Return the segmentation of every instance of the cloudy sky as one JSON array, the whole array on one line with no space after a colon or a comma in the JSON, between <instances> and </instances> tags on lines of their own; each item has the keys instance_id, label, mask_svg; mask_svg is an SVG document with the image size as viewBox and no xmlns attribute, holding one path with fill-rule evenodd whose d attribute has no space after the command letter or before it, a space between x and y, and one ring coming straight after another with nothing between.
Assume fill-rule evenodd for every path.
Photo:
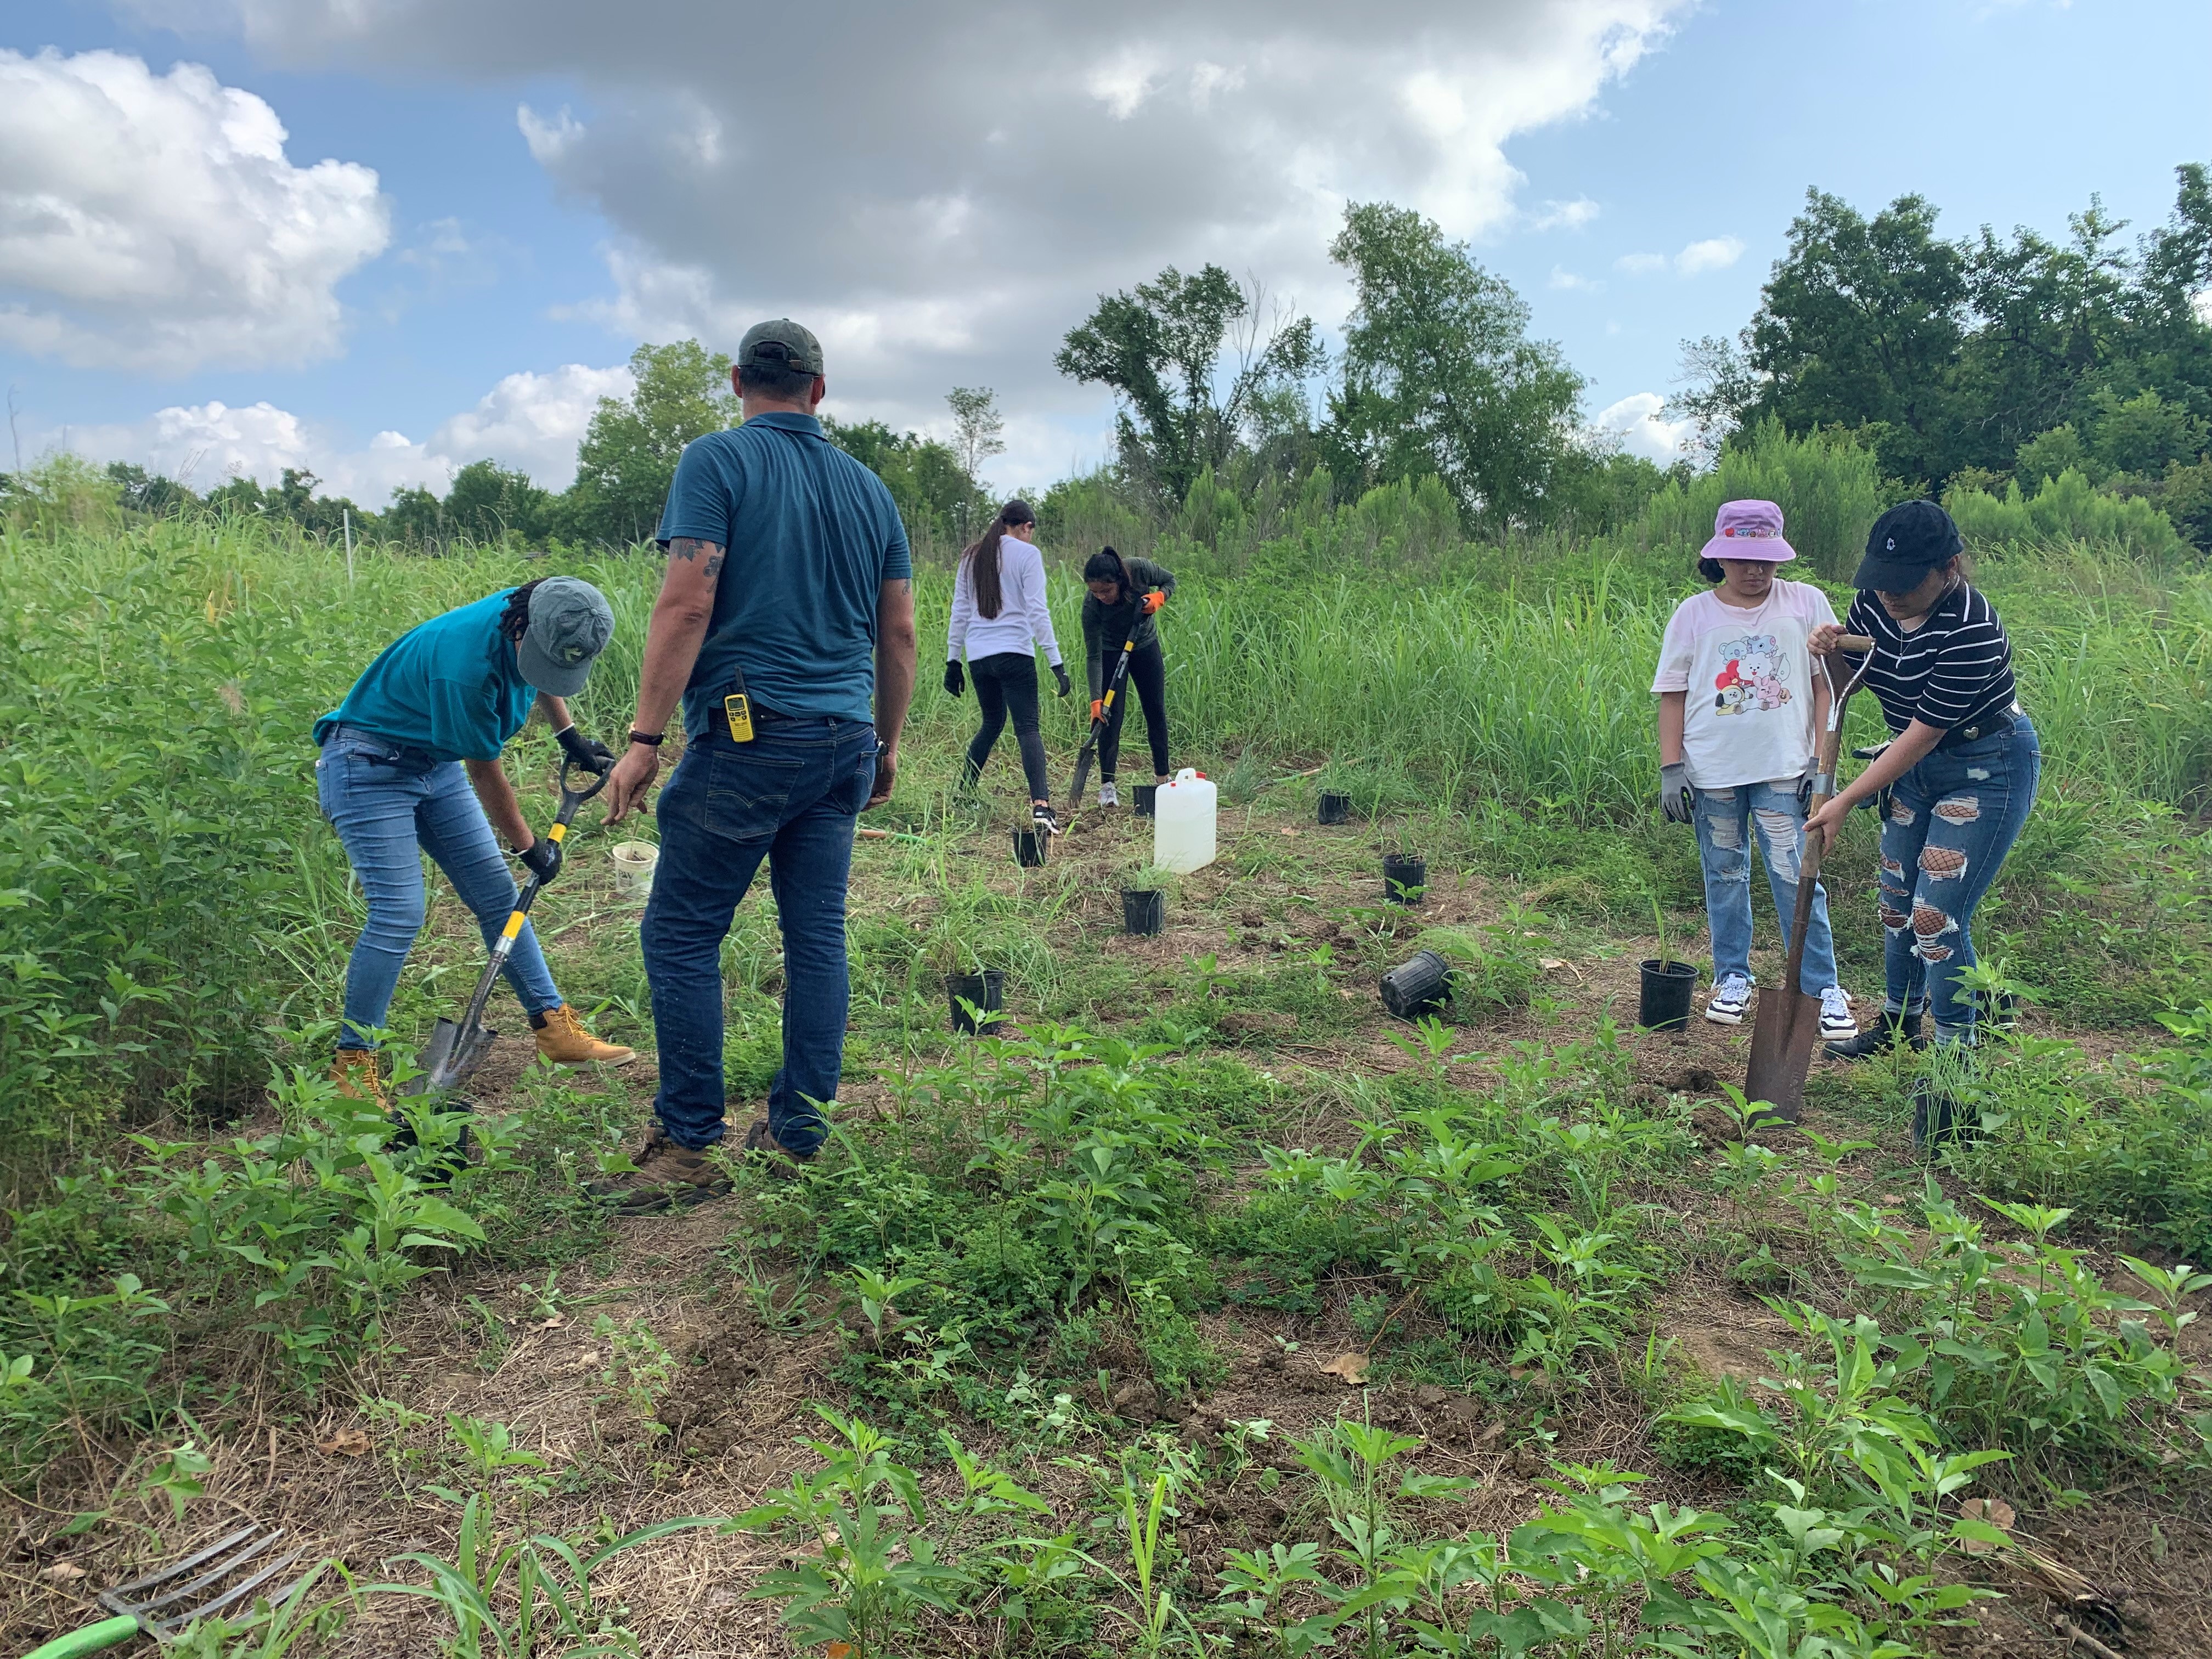
<instances>
[{"instance_id":1,"label":"cloudy sky","mask_svg":"<svg viewBox=\"0 0 2212 1659\"><path fill-rule=\"evenodd\" d=\"M1912 189L1939 203L1948 230L2027 223L2057 233L2094 191L2139 225L2164 217L2178 161L2212 159L2212 8L2200 0L1849 0L1819 7L1769 0L1124 0L1118 5L554 0L12 0L0 10L0 365L23 459L61 445L185 472L197 486L304 465L366 504L486 454L561 485L596 398L623 391L633 346L695 335L726 349L759 316L793 314L824 337L834 414L942 430L947 387L994 386L1010 422L996 483L1039 485L1105 455L1111 404L1051 370L1052 349L1102 291L1214 260L1334 326L1349 298L1324 249L1347 198L1417 205L1516 284L1590 383L1587 414L1656 455L1673 436L1651 414L1673 384L1680 339L1741 326L1808 184L1871 208Z\"/></svg>"}]
</instances>

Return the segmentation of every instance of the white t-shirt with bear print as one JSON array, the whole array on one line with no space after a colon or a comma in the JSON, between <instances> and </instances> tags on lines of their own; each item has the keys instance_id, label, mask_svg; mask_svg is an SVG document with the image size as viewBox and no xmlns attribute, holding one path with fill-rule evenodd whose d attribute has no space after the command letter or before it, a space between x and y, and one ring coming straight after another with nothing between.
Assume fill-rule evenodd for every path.
<instances>
[{"instance_id":1,"label":"white t-shirt with bear print","mask_svg":"<svg viewBox=\"0 0 2212 1659\"><path fill-rule=\"evenodd\" d=\"M1665 630L1653 692L1686 691L1683 753L1690 782L1698 788L1719 788L1799 777L1814 760L1817 739L1814 724L1814 665L1806 641L1813 627L1837 621L1826 596L1814 585L1777 579L1760 606L1744 610L1724 603L1711 591L1693 595L1677 606Z\"/></svg>"}]
</instances>

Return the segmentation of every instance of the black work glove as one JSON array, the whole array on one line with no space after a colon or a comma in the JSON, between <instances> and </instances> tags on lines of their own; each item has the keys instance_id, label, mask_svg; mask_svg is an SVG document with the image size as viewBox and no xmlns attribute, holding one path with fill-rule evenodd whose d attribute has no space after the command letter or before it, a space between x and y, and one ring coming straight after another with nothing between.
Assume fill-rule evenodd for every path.
<instances>
[{"instance_id":1,"label":"black work glove","mask_svg":"<svg viewBox=\"0 0 2212 1659\"><path fill-rule=\"evenodd\" d=\"M616 757L604 744L583 735L573 723L555 734L557 741L568 757L580 768L598 775L604 775L615 763Z\"/></svg>"},{"instance_id":2,"label":"black work glove","mask_svg":"<svg viewBox=\"0 0 2212 1659\"><path fill-rule=\"evenodd\" d=\"M1054 664L1051 668L1057 682L1059 696L1064 699L1072 695L1072 683L1064 664Z\"/></svg>"},{"instance_id":3,"label":"black work glove","mask_svg":"<svg viewBox=\"0 0 2212 1659\"><path fill-rule=\"evenodd\" d=\"M542 885L550 884L559 872L562 863L562 854L560 844L541 836L519 854L520 860Z\"/></svg>"},{"instance_id":4,"label":"black work glove","mask_svg":"<svg viewBox=\"0 0 2212 1659\"><path fill-rule=\"evenodd\" d=\"M1888 821L1893 794L1893 785L1881 787L1875 794L1856 803L1857 808L1873 811L1881 823ZM1869 763L1880 757L1889 745L1887 740L1879 744L1856 748L1852 751L1855 758Z\"/></svg>"},{"instance_id":5,"label":"black work glove","mask_svg":"<svg viewBox=\"0 0 2212 1659\"><path fill-rule=\"evenodd\" d=\"M962 696L964 688L964 678L962 663L957 659L947 660L943 680L944 689L950 695L955 697Z\"/></svg>"},{"instance_id":6,"label":"black work glove","mask_svg":"<svg viewBox=\"0 0 2212 1659\"><path fill-rule=\"evenodd\" d=\"M1687 780L1686 762L1662 765L1661 789L1662 814L1667 822L1686 823L1693 822L1693 791Z\"/></svg>"}]
</instances>

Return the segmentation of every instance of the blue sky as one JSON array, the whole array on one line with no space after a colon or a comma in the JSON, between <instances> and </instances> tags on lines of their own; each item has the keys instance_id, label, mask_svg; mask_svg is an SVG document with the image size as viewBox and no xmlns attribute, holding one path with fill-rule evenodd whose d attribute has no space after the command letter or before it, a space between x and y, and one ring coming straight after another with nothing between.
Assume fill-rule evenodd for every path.
<instances>
[{"instance_id":1,"label":"blue sky","mask_svg":"<svg viewBox=\"0 0 2212 1659\"><path fill-rule=\"evenodd\" d=\"M487 453L559 483L588 410L638 341L697 333L726 348L748 319L783 309L822 325L836 412L941 428L945 388L993 385L1010 422L997 483L1037 484L1104 455L1110 404L1052 373L1050 349L1101 289L1212 258L1335 325L1348 297L1324 246L1345 198L1389 197L1429 210L1516 286L1635 447L1663 451L1668 434L1638 418L1672 386L1680 339L1740 328L1808 184L1872 209L1905 190L1931 197L1952 234L2025 222L2056 234L2094 191L2139 228L2166 216L2177 162L2212 159L2212 7L2194 3L1682 3L1680 0L1389 0L1357 10L1244 0L1116 9L787 8L642 0L613 11L578 0L16 0L0 21L0 363L22 442L194 468L194 483L305 464L366 502Z\"/></svg>"}]
</instances>

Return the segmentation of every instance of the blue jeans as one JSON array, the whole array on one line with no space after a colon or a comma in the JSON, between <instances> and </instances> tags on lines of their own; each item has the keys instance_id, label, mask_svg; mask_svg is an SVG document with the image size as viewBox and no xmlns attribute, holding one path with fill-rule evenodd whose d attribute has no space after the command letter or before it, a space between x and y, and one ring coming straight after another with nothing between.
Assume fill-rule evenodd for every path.
<instances>
[{"instance_id":1,"label":"blue jeans","mask_svg":"<svg viewBox=\"0 0 2212 1659\"><path fill-rule=\"evenodd\" d=\"M340 1048L372 1048L367 1031L385 1026L392 994L427 911L420 853L428 851L478 921L489 951L520 896L494 834L460 763L441 763L386 738L341 725L330 732L316 765L319 803L341 840L367 899L368 921L349 959ZM504 970L526 1012L538 1015L562 1003L532 928L525 924Z\"/></svg>"},{"instance_id":2,"label":"blue jeans","mask_svg":"<svg viewBox=\"0 0 2212 1659\"><path fill-rule=\"evenodd\" d=\"M2018 714L2010 728L1947 750L1931 751L1897 781L1881 834L1880 914L1884 930L1887 1008L1892 1014L1928 1006L1938 1042L1972 1042L1975 1010L1959 986L1960 973L1977 961L1970 934L1971 915L1990 884L2032 810L2040 775L2039 739L2030 720Z\"/></svg>"},{"instance_id":3,"label":"blue jeans","mask_svg":"<svg viewBox=\"0 0 2212 1659\"><path fill-rule=\"evenodd\" d=\"M1794 779L1782 783L1762 783L1695 791L1694 822L1703 871L1714 961L1713 975L1716 986L1733 974L1749 977L1753 930L1748 843L1753 833L1763 852L1771 895L1780 917L1785 953L1796 900L1805 815ZM1825 890L1816 880L1798 988L1814 995L1838 983Z\"/></svg>"},{"instance_id":4,"label":"blue jeans","mask_svg":"<svg viewBox=\"0 0 2212 1659\"><path fill-rule=\"evenodd\" d=\"M818 1106L836 1100L850 994L846 947L846 895L857 817L873 787L877 738L872 725L819 718L758 723L754 741L734 744L719 725L690 745L657 804L661 852L641 933L656 1025L659 1079L655 1113L669 1138L688 1149L714 1145L724 1136L722 944L765 855L784 944L783 1061L766 1102L769 1127L782 1147L803 1156L818 1148L827 1133Z\"/></svg>"}]
</instances>

